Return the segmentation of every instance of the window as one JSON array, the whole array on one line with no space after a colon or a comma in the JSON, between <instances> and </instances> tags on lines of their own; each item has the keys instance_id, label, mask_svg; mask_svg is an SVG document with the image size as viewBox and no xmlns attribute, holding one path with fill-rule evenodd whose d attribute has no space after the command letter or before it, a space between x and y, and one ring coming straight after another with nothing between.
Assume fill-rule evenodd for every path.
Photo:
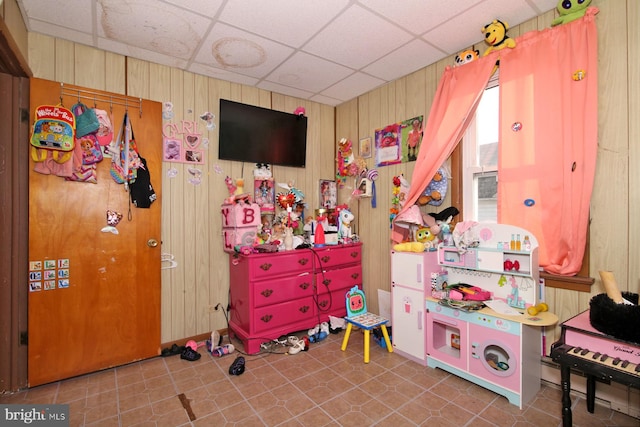
<instances>
[{"instance_id":1,"label":"window","mask_svg":"<svg viewBox=\"0 0 640 427\"><path fill-rule=\"evenodd\" d=\"M468 128L463 141L463 181L472 185L463 185L463 201L465 208L465 218L481 222L497 222L497 198L498 164L499 116L499 88L497 84L486 89L482 97L474 119Z\"/></svg>"}]
</instances>

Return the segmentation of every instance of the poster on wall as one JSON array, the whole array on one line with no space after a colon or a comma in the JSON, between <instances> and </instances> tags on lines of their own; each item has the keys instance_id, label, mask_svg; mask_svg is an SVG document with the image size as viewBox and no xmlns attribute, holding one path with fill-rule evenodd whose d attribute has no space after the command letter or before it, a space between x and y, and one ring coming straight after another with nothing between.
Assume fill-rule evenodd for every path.
<instances>
[{"instance_id":1,"label":"poster on wall","mask_svg":"<svg viewBox=\"0 0 640 427\"><path fill-rule=\"evenodd\" d=\"M406 120L401 123L402 145L402 162L415 161L422 141L423 131L423 116L418 116L413 118Z\"/></svg>"},{"instance_id":2,"label":"poster on wall","mask_svg":"<svg viewBox=\"0 0 640 427\"><path fill-rule=\"evenodd\" d=\"M418 116L413 118L389 125L375 131L376 166L384 166L402 163L416 160L422 139L423 133L423 116Z\"/></svg>"},{"instance_id":3,"label":"poster on wall","mask_svg":"<svg viewBox=\"0 0 640 427\"><path fill-rule=\"evenodd\" d=\"M328 209L335 209L337 202L337 183L331 180L321 179L319 182L319 193L320 207Z\"/></svg>"},{"instance_id":4,"label":"poster on wall","mask_svg":"<svg viewBox=\"0 0 640 427\"><path fill-rule=\"evenodd\" d=\"M377 129L375 132L376 160L376 166L386 166L401 163L401 132L400 123L394 123L396 124L389 125L381 129Z\"/></svg>"}]
</instances>

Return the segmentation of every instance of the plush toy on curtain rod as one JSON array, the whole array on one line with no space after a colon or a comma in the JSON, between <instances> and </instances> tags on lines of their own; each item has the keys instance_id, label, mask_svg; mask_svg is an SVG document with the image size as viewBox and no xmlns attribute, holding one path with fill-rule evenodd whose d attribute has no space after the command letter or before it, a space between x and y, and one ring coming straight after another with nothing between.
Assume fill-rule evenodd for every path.
<instances>
[{"instance_id":1,"label":"plush toy on curtain rod","mask_svg":"<svg viewBox=\"0 0 640 427\"><path fill-rule=\"evenodd\" d=\"M587 8L590 4L592 0L577 1L579 0L559 0L557 4L557 9L560 15L552 21L551 26L555 26L568 23L581 18L585 15Z\"/></svg>"},{"instance_id":2,"label":"plush toy on curtain rod","mask_svg":"<svg viewBox=\"0 0 640 427\"><path fill-rule=\"evenodd\" d=\"M482 28L482 33L484 33L485 41L489 46L484 52L483 56L486 56L493 51L500 50L504 48L513 48L517 45L515 41L506 34L509 27L507 23L497 19L494 19L491 23Z\"/></svg>"}]
</instances>

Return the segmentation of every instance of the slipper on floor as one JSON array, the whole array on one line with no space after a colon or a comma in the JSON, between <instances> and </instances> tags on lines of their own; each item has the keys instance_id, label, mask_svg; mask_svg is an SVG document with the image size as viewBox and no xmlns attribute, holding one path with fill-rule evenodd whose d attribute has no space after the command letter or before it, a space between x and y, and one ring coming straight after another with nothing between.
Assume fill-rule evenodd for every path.
<instances>
[{"instance_id":1,"label":"slipper on floor","mask_svg":"<svg viewBox=\"0 0 640 427\"><path fill-rule=\"evenodd\" d=\"M201 354L189 347L185 347L182 353L181 354L181 359L187 360L190 361L196 361L200 359L201 358Z\"/></svg>"},{"instance_id":2,"label":"slipper on floor","mask_svg":"<svg viewBox=\"0 0 640 427\"><path fill-rule=\"evenodd\" d=\"M175 355L181 354L184 350L185 346L179 346L175 344L173 344L170 348L166 348L162 349L161 354L162 357L174 356Z\"/></svg>"},{"instance_id":3,"label":"slipper on floor","mask_svg":"<svg viewBox=\"0 0 640 427\"><path fill-rule=\"evenodd\" d=\"M229 369L229 374L232 375L240 375L244 372L245 368L245 361L244 357L240 356L238 356L231 365Z\"/></svg>"}]
</instances>

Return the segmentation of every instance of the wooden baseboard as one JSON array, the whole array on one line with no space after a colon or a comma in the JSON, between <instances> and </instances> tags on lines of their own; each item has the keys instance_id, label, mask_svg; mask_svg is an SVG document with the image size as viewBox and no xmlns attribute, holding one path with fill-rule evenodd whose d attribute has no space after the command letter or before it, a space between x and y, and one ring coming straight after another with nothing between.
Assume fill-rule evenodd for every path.
<instances>
[{"instance_id":1,"label":"wooden baseboard","mask_svg":"<svg viewBox=\"0 0 640 427\"><path fill-rule=\"evenodd\" d=\"M170 342L161 344L161 348L166 348L170 347L174 344L180 346L184 346L188 341L193 340L197 342L203 342L211 338L211 333L203 333L205 334L200 334L193 336ZM225 328L218 330L219 335L225 337L228 333L228 329Z\"/></svg>"}]
</instances>

